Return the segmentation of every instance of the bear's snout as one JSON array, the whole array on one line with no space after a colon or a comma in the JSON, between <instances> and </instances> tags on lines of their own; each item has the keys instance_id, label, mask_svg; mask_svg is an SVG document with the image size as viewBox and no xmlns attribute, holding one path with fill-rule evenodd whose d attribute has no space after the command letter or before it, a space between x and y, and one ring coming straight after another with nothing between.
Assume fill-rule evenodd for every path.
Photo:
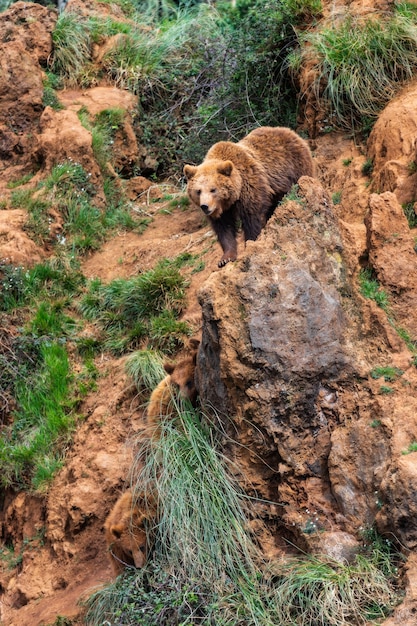
<instances>
[{"instance_id":1,"label":"bear's snout","mask_svg":"<svg viewBox=\"0 0 417 626\"><path fill-rule=\"evenodd\" d=\"M209 214L210 210L208 205L207 204L203 204L201 205L200 206L201 209L206 215Z\"/></svg>"}]
</instances>

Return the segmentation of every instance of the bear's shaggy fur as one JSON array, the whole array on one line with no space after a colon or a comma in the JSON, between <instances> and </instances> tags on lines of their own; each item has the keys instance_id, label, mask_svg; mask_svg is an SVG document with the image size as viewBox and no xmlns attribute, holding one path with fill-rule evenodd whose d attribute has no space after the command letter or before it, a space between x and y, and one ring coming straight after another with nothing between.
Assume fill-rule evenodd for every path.
<instances>
[{"instance_id":1,"label":"bear's shaggy fur","mask_svg":"<svg viewBox=\"0 0 417 626\"><path fill-rule=\"evenodd\" d=\"M187 192L192 202L201 208L209 219L223 250L223 255L218 264L221 267L237 258L237 245L236 238L239 219L244 233L245 240L256 240L267 221L271 216L277 204L298 180L303 175L313 176L314 166L310 150L306 142L290 129L279 127L259 127L236 144L222 141L213 145L209 150L202 164L198 166L184 165L184 173L188 181Z\"/></svg>"},{"instance_id":2,"label":"bear's shaggy fur","mask_svg":"<svg viewBox=\"0 0 417 626\"><path fill-rule=\"evenodd\" d=\"M104 525L106 541L112 568L115 576L119 575L126 567L143 567L146 561L148 549L148 538L146 528L146 524L156 516L156 506L153 501L145 500L144 495L134 499L132 492L128 490L119 498L106 520Z\"/></svg>"},{"instance_id":3,"label":"bear's shaggy fur","mask_svg":"<svg viewBox=\"0 0 417 626\"><path fill-rule=\"evenodd\" d=\"M181 397L189 399L193 405L195 405L198 393L195 382L195 374L197 354L200 341L196 339L190 339L189 344L190 352L180 359L174 364L165 362L164 367L167 375L157 386L152 392L147 409L147 415L148 431L151 436L159 436L159 424L162 417L171 415L174 411L173 399L173 395L176 391Z\"/></svg>"}]
</instances>

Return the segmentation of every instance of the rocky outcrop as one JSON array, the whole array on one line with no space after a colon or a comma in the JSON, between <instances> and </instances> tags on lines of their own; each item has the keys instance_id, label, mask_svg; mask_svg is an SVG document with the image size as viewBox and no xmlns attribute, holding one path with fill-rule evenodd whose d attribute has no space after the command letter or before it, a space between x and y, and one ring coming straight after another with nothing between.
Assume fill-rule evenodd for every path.
<instances>
[{"instance_id":1,"label":"rocky outcrop","mask_svg":"<svg viewBox=\"0 0 417 626\"><path fill-rule=\"evenodd\" d=\"M222 441L238 467L247 490L272 504L263 506L263 514L276 538L285 537L303 548L321 552L329 551L329 533L346 533L359 539L361 530L379 522L384 532L391 532L409 548L414 548L414 531L405 532L398 513L392 507L395 480L402 482L404 495L412 464L406 463L395 443L406 421L408 436L401 441L404 448L417 436L417 419L413 410L398 410L398 423L393 417L393 398L380 393L381 383L370 376L373 367L389 363L389 348L382 336L376 337L373 321L382 311L374 312L374 303L354 295L355 287L345 273L342 240L330 198L317 181L305 177L299 180L299 197L280 206L257 242L249 242L245 253L238 263L212 275L199 292L203 315L203 336L198 366L200 391L203 403L214 415L227 435ZM416 383L415 369L408 354L400 381L392 384L392 392L406 385L410 388L410 407ZM406 515L417 515L417 507L409 498ZM398 337L401 355L406 348ZM380 318L380 324L389 326L387 319Z\"/></svg>"},{"instance_id":2,"label":"rocky outcrop","mask_svg":"<svg viewBox=\"0 0 417 626\"><path fill-rule=\"evenodd\" d=\"M369 137L367 149L370 158L373 164L373 175L372 190L378 193L389 191L394 192L401 204L415 202L417 182L417 173L416 169L417 159L416 151L417 123L417 114L415 108L415 102L417 94L417 85L414 83L409 86L383 110L375 124Z\"/></svg>"}]
</instances>

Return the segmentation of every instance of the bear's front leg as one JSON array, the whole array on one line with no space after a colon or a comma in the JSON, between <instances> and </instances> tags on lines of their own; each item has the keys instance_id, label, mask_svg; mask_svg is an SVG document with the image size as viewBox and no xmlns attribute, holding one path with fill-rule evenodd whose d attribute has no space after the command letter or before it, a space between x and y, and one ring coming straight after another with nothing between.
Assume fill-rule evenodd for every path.
<instances>
[{"instance_id":1,"label":"bear's front leg","mask_svg":"<svg viewBox=\"0 0 417 626\"><path fill-rule=\"evenodd\" d=\"M217 235L220 244L223 250L223 255L218 263L218 267L224 267L228 262L237 260L236 226L232 221L227 221L224 219L225 215L224 213L221 218L217 220L211 220L213 228Z\"/></svg>"}]
</instances>

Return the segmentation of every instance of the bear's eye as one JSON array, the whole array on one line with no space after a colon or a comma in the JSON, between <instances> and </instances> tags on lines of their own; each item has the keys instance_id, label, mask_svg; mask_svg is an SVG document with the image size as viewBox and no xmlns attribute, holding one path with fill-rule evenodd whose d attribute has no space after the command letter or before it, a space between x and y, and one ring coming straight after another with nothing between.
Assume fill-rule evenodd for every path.
<instances>
[{"instance_id":1,"label":"bear's eye","mask_svg":"<svg viewBox=\"0 0 417 626\"><path fill-rule=\"evenodd\" d=\"M199 197L201 195L201 191L199 188L197 191L196 189L196 193Z\"/></svg>"},{"instance_id":2,"label":"bear's eye","mask_svg":"<svg viewBox=\"0 0 417 626\"><path fill-rule=\"evenodd\" d=\"M214 194L217 190L215 189L217 188L214 188L210 190L210 193Z\"/></svg>"}]
</instances>

